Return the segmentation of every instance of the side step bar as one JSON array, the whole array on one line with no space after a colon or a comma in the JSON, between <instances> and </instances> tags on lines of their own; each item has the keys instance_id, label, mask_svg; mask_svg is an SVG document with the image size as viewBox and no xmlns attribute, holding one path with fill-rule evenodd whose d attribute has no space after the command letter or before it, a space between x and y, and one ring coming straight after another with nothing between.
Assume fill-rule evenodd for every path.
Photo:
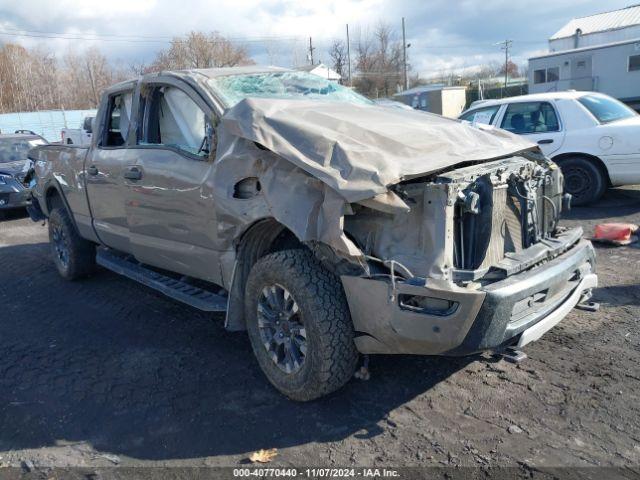
<instances>
[{"instance_id":1,"label":"side step bar","mask_svg":"<svg viewBox=\"0 0 640 480\"><path fill-rule=\"evenodd\" d=\"M98 248L95 262L107 269L143 284L158 291L171 298L206 312L225 312L227 308L227 297L189 284L184 281L175 279L157 272L144 266L131 257L126 257L116 254L105 248Z\"/></svg>"}]
</instances>

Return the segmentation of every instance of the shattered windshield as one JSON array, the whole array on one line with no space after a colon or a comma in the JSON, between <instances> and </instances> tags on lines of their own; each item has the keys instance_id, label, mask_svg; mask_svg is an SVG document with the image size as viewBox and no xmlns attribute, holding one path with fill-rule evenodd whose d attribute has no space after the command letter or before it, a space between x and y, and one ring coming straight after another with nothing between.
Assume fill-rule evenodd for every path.
<instances>
[{"instance_id":1,"label":"shattered windshield","mask_svg":"<svg viewBox=\"0 0 640 480\"><path fill-rule=\"evenodd\" d=\"M275 72L224 76L210 79L210 84L220 95L226 104L231 107L247 97L305 99L321 100L369 105L374 103L348 88L316 75L303 72Z\"/></svg>"}]
</instances>

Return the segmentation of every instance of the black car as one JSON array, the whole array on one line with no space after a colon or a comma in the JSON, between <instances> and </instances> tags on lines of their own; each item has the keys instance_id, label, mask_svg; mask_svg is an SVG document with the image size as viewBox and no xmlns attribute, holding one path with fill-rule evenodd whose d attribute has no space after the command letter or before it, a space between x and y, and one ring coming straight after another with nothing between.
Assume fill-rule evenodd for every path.
<instances>
[{"instance_id":1,"label":"black car","mask_svg":"<svg viewBox=\"0 0 640 480\"><path fill-rule=\"evenodd\" d=\"M27 185L25 185L25 178L29 169L26 163L28 160L27 155L30 149L39 145L43 145L48 143L45 139L37 135L17 133L0 135L0 216L7 210L17 208L26 207L29 203L29 190Z\"/></svg>"}]
</instances>

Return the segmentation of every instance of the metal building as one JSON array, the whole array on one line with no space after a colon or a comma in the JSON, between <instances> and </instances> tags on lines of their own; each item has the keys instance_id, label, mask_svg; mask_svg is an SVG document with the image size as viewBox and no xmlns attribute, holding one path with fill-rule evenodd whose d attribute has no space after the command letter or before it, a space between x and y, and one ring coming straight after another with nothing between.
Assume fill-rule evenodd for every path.
<instances>
[{"instance_id":1,"label":"metal building","mask_svg":"<svg viewBox=\"0 0 640 480\"><path fill-rule=\"evenodd\" d=\"M550 53L529 59L529 93L538 93L571 89L603 92L630 104L636 108L640 108L640 5L571 20L548 40Z\"/></svg>"},{"instance_id":2,"label":"metal building","mask_svg":"<svg viewBox=\"0 0 640 480\"><path fill-rule=\"evenodd\" d=\"M462 86L445 86L441 84L419 86L396 94L393 99L417 109L422 110L453 118L456 118L463 111L466 104L466 87Z\"/></svg>"}]
</instances>

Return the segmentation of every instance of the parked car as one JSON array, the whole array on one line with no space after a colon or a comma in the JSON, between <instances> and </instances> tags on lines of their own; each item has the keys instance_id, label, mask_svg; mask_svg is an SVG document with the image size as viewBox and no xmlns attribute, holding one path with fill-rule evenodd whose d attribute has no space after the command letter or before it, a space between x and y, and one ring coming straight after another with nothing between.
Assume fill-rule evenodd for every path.
<instances>
[{"instance_id":1,"label":"parked car","mask_svg":"<svg viewBox=\"0 0 640 480\"><path fill-rule=\"evenodd\" d=\"M25 184L25 179L30 167L30 162L27 157L29 150L35 146L47 144L46 140L35 134L0 134L0 216L7 210L26 207L29 203L29 191Z\"/></svg>"},{"instance_id":2,"label":"parked car","mask_svg":"<svg viewBox=\"0 0 640 480\"><path fill-rule=\"evenodd\" d=\"M584 205L598 200L609 186L640 184L640 116L633 110L621 102L601 93L568 91L528 95L497 100L488 100L475 104L458 118L471 122L492 125L526 137L539 145L544 153L561 167L565 180L565 191L573 196L573 205Z\"/></svg>"},{"instance_id":3,"label":"parked car","mask_svg":"<svg viewBox=\"0 0 640 480\"><path fill-rule=\"evenodd\" d=\"M71 144L80 145L87 145L91 143L92 129L93 122L95 117L91 116L85 117L81 126L75 129L67 128L61 130L61 140L62 144L73 145Z\"/></svg>"},{"instance_id":4,"label":"parked car","mask_svg":"<svg viewBox=\"0 0 640 480\"><path fill-rule=\"evenodd\" d=\"M360 353L459 355L524 346L554 326L597 285L594 250L579 228L562 229L557 222L564 207L561 171L528 140L497 128L487 132L458 121L420 112L379 106L349 89L305 72L272 68L242 67L154 74L113 86L102 95L91 146L52 146L36 148L30 155L36 164L37 184L33 193L48 222L52 257L60 274L71 281L90 274L97 263L201 310L226 312L225 327L230 330L247 330L257 361L272 385L294 400L311 400L338 389L354 375Z\"/></svg>"}]
</instances>

